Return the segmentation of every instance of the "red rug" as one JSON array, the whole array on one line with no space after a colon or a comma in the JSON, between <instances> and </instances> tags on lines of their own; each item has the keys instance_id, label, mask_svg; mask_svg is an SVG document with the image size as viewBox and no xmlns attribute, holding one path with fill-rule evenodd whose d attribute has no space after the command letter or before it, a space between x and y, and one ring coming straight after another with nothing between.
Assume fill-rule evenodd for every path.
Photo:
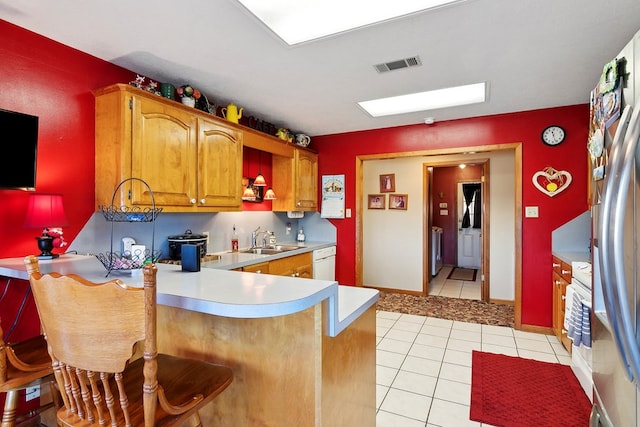
<instances>
[{"instance_id":1,"label":"red rug","mask_svg":"<svg viewBox=\"0 0 640 427\"><path fill-rule=\"evenodd\" d=\"M470 419L496 426L508 427L543 426L584 427L589 425L589 417L592 405L569 366L485 352L473 351L472 358L472 375Z\"/></svg>"}]
</instances>

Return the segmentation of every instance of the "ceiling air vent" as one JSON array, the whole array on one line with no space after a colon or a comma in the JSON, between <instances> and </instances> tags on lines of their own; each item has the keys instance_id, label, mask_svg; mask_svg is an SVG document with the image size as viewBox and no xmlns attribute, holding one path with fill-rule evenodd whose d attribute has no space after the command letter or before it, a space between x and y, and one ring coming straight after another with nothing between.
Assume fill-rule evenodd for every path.
<instances>
[{"instance_id":1,"label":"ceiling air vent","mask_svg":"<svg viewBox=\"0 0 640 427\"><path fill-rule=\"evenodd\" d=\"M404 58L406 59L397 60L385 63L374 65L374 68L380 73L411 67L418 66L422 65L419 56L413 56L415 57Z\"/></svg>"}]
</instances>

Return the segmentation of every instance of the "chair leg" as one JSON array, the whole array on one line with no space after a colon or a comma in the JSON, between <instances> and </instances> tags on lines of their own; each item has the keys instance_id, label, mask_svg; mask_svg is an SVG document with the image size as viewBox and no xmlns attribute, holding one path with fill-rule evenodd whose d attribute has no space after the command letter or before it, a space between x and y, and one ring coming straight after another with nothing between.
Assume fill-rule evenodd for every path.
<instances>
[{"instance_id":1,"label":"chair leg","mask_svg":"<svg viewBox=\"0 0 640 427\"><path fill-rule=\"evenodd\" d=\"M19 394L19 390L14 389L7 392L6 397L2 418L2 422L1 427L14 427L15 423L16 412Z\"/></svg>"},{"instance_id":2,"label":"chair leg","mask_svg":"<svg viewBox=\"0 0 640 427\"><path fill-rule=\"evenodd\" d=\"M202 423L199 414L200 413L196 411L189 419L188 421L190 427L202 427Z\"/></svg>"}]
</instances>

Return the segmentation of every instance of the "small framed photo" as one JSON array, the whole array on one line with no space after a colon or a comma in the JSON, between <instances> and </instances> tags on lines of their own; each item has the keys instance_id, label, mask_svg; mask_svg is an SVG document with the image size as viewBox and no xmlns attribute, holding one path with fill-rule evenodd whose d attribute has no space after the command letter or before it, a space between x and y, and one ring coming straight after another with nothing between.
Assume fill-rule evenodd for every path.
<instances>
[{"instance_id":1,"label":"small framed photo","mask_svg":"<svg viewBox=\"0 0 640 427\"><path fill-rule=\"evenodd\" d=\"M368 197L368 208L371 209L385 209L386 203L386 194L369 194Z\"/></svg>"},{"instance_id":2,"label":"small framed photo","mask_svg":"<svg viewBox=\"0 0 640 427\"><path fill-rule=\"evenodd\" d=\"M384 175L380 175L380 192L382 193L391 192L395 192L395 174L382 174Z\"/></svg>"},{"instance_id":3,"label":"small framed photo","mask_svg":"<svg viewBox=\"0 0 640 427\"><path fill-rule=\"evenodd\" d=\"M389 209L404 210L408 209L407 208L408 200L408 195L406 194L393 194L389 195Z\"/></svg>"}]
</instances>

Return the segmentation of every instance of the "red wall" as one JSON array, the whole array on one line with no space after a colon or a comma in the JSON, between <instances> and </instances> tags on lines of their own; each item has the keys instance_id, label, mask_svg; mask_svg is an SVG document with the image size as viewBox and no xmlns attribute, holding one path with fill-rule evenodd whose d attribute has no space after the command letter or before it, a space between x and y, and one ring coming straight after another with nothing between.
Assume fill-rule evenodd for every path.
<instances>
[{"instance_id":1,"label":"red wall","mask_svg":"<svg viewBox=\"0 0 640 427\"><path fill-rule=\"evenodd\" d=\"M128 82L135 78L135 74L123 69L15 26L4 21L0 21L0 102L0 108L28 113L39 117L39 131L36 190L40 192L58 192L64 195L65 210L70 225L64 229L66 240L71 241L83 226L93 212L94 202L94 99L91 90L117 82ZM3 207L0 212L0 257L17 257L34 253L37 249L35 238L41 231L23 228L28 193L24 191L14 190L0 190L0 197Z\"/></svg>"},{"instance_id":2,"label":"red wall","mask_svg":"<svg viewBox=\"0 0 640 427\"><path fill-rule=\"evenodd\" d=\"M355 172L356 156L383 153L394 153L522 142L522 184L523 206L539 206L539 218L523 218L522 242L522 324L550 327L552 322L551 311L552 297L551 276L551 231L587 210L587 156L586 147L588 123L588 105L580 105L436 123L430 126L424 124L314 137L313 144L319 152L319 175L345 174L345 206L354 210L351 218L331 221L337 228L337 255L336 276L341 284L355 284L355 245L357 212L355 212ZM532 184L531 175L547 166L569 171L573 177L573 183L563 192L552 198L538 191ZM556 147L545 146L540 139L541 131L550 124L562 125L567 132L567 141ZM585 97L589 89L585 88Z\"/></svg>"}]
</instances>

